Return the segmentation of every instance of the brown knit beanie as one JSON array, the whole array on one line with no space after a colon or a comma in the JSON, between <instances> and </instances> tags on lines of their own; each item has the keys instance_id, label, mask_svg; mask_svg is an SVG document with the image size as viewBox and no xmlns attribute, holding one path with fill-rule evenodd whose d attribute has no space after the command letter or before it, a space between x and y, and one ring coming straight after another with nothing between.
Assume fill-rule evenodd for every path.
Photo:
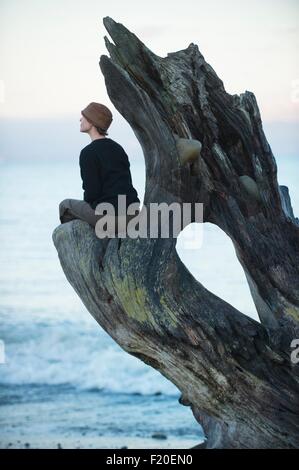
<instances>
[{"instance_id":1,"label":"brown knit beanie","mask_svg":"<svg viewBox=\"0 0 299 470\"><path fill-rule=\"evenodd\" d=\"M108 135L107 130L112 122L113 118L111 111L104 105L96 102L91 102L88 106L81 111L82 115L92 124L96 127L100 129L100 130L104 135Z\"/></svg>"}]
</instances>

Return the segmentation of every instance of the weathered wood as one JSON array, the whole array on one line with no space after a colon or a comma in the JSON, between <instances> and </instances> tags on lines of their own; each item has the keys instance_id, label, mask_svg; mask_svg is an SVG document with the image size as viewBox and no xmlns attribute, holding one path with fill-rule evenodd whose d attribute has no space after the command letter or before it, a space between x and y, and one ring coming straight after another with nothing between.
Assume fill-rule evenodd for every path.
<instances>
[{"instance_id":1,"label":"weathered wood","mask_svg":"<svg viewBox=\"0 0 299 470\"><path fill-rule=\"evenodd\" d=\"M299 337L299 224L293 213L287 187L278 185L276 162L262 128L262 121L254 94L248 91L239 95L230 95L225 91L223 83L192 42L187 49L160 57L151 52L137 37L122 25L106 16L103 23L115 44L104 38L110 57L102 55L99 63L111 101L131 126L143 150L146 168L145 208L152 202L202 202L204 206L203 221L215 224L229 236L246 275L261 323L254 321L209 291L195 279L181 261L176 251L176 237L99 240L88 223L75 220L59 226L54 230L53 237L65 275L89 311L103 328L123 349L156 369L175 384L182 393L180 402L191 408L196 419L203 425L207 437L206 448L293 448L299 445L298 365L291 363L291 340ZM180 139L194 139L194 148L186 147L190 143Z\"/></svg>"}]
</instances>

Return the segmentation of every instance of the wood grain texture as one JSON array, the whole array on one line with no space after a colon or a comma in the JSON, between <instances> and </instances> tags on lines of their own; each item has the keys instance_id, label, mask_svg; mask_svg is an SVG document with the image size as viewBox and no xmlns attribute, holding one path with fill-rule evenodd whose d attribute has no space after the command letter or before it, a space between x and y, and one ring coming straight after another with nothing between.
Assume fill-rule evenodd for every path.
<instances>
[{"instance_id":1,"label":"wood grain texture","mask_svg":"<svg viewBox=\"0 0 299 470\"><path fill-rule=\"evenodd\" d=\"M102 55L99 63L111 101L131 126L143 150L146 168L145 207L154 202L203 203L203 222L214 223L231 238L238 259L244 270L261 323L256 322L209 291L191 275L178 256L176 249L176 238L98 239L93 228L83 221L76 220L57 226L52 235L64 273L90 313L110 336L126 351L153 367L175 384L181 392L180 404L191 407L195 418L203 427L207 437L206 448L294 448L299 446L299 366L291 362L291 340L299 337L299 220L294 216L287 187L278 185L276 162L262 128L262 122L254 93L247 91L239 95L229 95L216 73L193 43L186 49L160 57L151 52L138 38L121 24L106 16L103 22L114 43L104 38L110 57ZM179 154L178 139L192 139L202 144L197 158L182 159Z\"/></svg>"}]
</instances>

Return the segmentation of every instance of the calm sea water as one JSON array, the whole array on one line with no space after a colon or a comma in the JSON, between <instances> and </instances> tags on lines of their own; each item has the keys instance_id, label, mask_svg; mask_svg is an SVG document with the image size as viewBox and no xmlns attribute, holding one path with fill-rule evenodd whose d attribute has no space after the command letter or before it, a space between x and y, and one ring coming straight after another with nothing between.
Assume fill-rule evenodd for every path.
<instances>
[{"instance_id":1,"label":"calm sea water","mask_svg":"<svg viewBox=\"0 0 299 470\"><path fill-rule=\"evenodd\" d=\"M168 443L181 439L190 440L190 446L202 441L203 435L190 410L178 404L179 392L176 387L156 371L123 351L101 328L91 316L65 278L52 242L52 232L59 223L57 204L66 197L83 198L77 161L46 162L42 161L1 161L0 166L0 263L0 338L5 344L5 363L0 365L0 447L30 442L41 443L50 438L58 440L80 438L94 441L101 436L117 438L126 446L126 439L150 438L154 432L166 433ZM256 313L243 272L235 256L231 241L217 228L205 223L200 247L186 248L187 239L180 235L177 246L178 252L190 271L209 289L248 315L257 318ZM279 183L289 185L294 211L299 214L298 168L296 159L281 159L278 163L280 170ZM134 184L142 201L144 190L144 167L134 162L131 167Z\"/></svg>"}]
</instances>

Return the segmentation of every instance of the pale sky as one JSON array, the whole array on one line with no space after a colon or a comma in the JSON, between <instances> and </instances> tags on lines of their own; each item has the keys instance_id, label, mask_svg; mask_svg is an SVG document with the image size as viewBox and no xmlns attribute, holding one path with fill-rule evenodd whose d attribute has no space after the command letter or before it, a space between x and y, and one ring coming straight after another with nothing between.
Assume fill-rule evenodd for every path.
<instances>
[{"instance_id":1,"label":"pale sky","mask_svg":"<svg viewBox=\"0 0 299 470\"><path fill-rule=\"evenodd\" d=\"M91 0L0 0L0 118L48 118L79 117L80 110L91 101L102 102L114 109L106 92L104 79L98 64L101 54L109 55L104 43L104 35L109 36L103 25L103 17L108 16L123 24L134 33L155 53L163 57L169 52L184 49L192 42L198 45L199 49L224 83L225 89L230 93L241 93L248 89L254 93L258 101L263 121L299 121L299 58L298 51L299 39L299 0L185 0L181 2L174 0L129 1L111 0L107 1Z\"/></svg>"},{"instance_id":2,"label":"pale sky","mask_svg":"<svg viewBox=\"0 0 299 470\"><path fill-rule=\"evenodd\" d=\"M157 55L164 57L169 53L187 48L191 42L197 44L201 53L223 81L226 91L232 94L239 94L249 90L256 96L268 141L278 162L280 183L289 186L293 207L297 216L299 205L298 187L299 123L299 0L150 0L146 2L139 0L0 0L0 161L14 159L55 160L72 159L78 171L78 184L73 193L66 193L64 197L75 197L79 192L79 152L90 140L88 135L79 132L80 111L91 101L103 102L112 110L114 118L109 135L123 146L130 157L133 181L142 200L145 184L144 160L140 146L131 128L110 102L99 65L100 55L108 55L103 36L110 36L103 26L103 18L108 16L121 23L134 33ZM204 284L218 295L223 296L213 283L209 285L209 276L205 275ZM232 298L222 296L229 302L242 309L233 292ZM220 243L224 243L224 238L218 232ZM232 250L232 263L236 261ZM208 243L216 243L214 238ZM187 267L192 264L186 260Z\"/></svg>"}]
</instances>

